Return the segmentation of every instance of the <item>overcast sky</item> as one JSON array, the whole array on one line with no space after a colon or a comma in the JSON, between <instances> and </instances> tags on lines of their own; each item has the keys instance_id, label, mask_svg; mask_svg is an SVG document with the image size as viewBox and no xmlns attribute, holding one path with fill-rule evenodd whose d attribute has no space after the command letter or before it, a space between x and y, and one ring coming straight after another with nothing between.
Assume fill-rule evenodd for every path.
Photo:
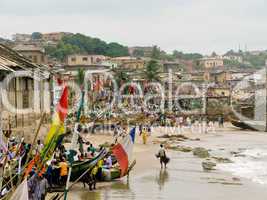
<instances>
[{"instance_id":1,"label":"overcast sky","mask_svg":"<svg viewBox=\"0 0 267 200\"><path fill-rule=\"evenodd\" d=\"M243 50L247 44L248 50L267 49L267 0L0 0L0 20L1 24L0 33L0 37L9 37L15 33L30 33L35 31L44 32L64 31L77 33L78 32L91 36L98 37L108 42L115 41L129 46L146 45L159 45L163 50L171 51L175 49L187 52L198 52L206 54L215 51L218 53L223 53L229 49L238 49L239 43Z\"/></svg>"}]
</instances>

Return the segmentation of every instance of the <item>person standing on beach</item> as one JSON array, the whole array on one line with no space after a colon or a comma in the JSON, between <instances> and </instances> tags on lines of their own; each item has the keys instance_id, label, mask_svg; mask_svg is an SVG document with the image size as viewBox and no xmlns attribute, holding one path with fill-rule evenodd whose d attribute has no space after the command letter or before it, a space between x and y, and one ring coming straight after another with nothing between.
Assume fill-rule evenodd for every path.
<instances>
[{"instance_id":1,"label":"person standing on beach","mask_svg":"<svg viewBox=\"0 0 267 200\"><path fill-rule=\"evenodd\" d=\"M158 158L159 156L161 167L162 169L164 164L165 169L166 167L166 166L169 161L168 162L169 158L167 158L166 153L166 151L163 145L161 143L159 151L157 155Z\"/></svg>"},{"instance_id":2,"label":"person standing on beach","mask_svg":"<svg viewBox=\"0 0 267 200\"><path fill-rule=\"evenodd\" d=\"M148 134L146 130L144 129L146 128L143 128L142 135L143 144L147 145L145 144L147 144L147 140Z\"/></svg>"},{"instance_id":3,"label":"person standing on beach","mask_svg":"<svg viewBox=\"0 0 267 200\"><path fill-rule=\"evenodd\" d=\"M68 174L68 165L65 158L63 157L61 162L59 163L60 171L60 178L61 184L63 187L66 183Z\"/></svg>"}]
</instances>

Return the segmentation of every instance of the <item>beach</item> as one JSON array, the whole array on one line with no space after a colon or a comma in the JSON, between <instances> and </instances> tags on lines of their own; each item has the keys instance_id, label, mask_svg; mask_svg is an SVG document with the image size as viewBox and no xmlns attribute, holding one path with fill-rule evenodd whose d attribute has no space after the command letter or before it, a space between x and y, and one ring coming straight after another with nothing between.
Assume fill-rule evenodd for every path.
<instances>
[{"instance_id":1,"label":"beach","mask_svg":"<svg viewBox=\"0 0 267 200\"><path fill-rule=\"evenodd\" d=\"M98 183L96 191L91 192L80 184L75 185L69 193L68 199L94 200L101 199L156 199L209 200L222 200L226 199L231 200L252 200L261 200L266 199L267 193L267 173L264 167L266 164L267 146L266 141L267 135L263 132L245 131L235 128L227 123L224 129L216 127L216 131L207 133L192 133L187 130L182 133L188 138L183 141L173 141L157 137L173 132L172 128L154 127L152 130L152 135L149 137L147 145L143 145L140 136L136 136L136 142L134 148L133 158L138 162L130 174L129 180L126 178L108 183ZM159 148L159 144L167 140L167 144L184 146L193 148L198 147L203 147L208 150L211 156L227 158L234 162L228 163L217 163L215 169L210 171L203 171L202 164L206 159L196 157L190 152L184 152L171 150L167 150L167 155L172 159L166 170L161 170L159 162L155 156ZM105 141L110 142L113 140L111 135L100 135L85 135L86 138L95 145L103 143Z\"/></svg>"}]
</instances>

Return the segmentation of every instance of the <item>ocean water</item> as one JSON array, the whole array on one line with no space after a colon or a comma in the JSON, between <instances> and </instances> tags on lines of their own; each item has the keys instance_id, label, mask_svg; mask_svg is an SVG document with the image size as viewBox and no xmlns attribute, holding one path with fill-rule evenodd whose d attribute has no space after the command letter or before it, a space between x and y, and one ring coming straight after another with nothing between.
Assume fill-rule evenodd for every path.
<instances>
[{"instance_id":1,"label":"ocean water","mask_svg":"<svg viewBox=\"0 0 267 200\"><path fill-rule=\"evenodd\" d=\"M266 185L267 187L267 146L266 148L262 148L260 149L256 148L245 150L239 153L237 157L234 156L230 159L234 162L233 163L227 164L220 164L217 166L217 170L218 169L232 173L234 175L239 177L248 179L259 184Z\"/></svg>"}]
</instances>

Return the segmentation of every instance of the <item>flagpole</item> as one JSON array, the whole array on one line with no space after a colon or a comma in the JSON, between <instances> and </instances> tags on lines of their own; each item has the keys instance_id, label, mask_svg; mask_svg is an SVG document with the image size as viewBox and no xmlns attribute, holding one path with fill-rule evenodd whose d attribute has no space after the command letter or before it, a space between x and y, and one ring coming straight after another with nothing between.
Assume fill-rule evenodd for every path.
<instances>
[{"instance_id":1,"label":"flagpole","mask_svg":"<svg viewBox=\"0 0 267 200\"><path fill-rule=\"evenodd\" d=\"M67 200L67 196L69 188L69 184L72 170L73 162L73 158L70 162L70 164L67 180L64 192L64 200ZM79 106L77 115L77 119L76 119L78 123L80 121L80 117L83 105L84 97L85 92L83 90L82 92L81 101ZM74 129L72 139L72 143L70 153L70 157L73 157L72 152L71 150L75 149L75 145L76 141L75 142L76 134L77 134L75 130Z\"/></svg>"},{"instance_id":2,"label":"flagpole","mask_svg":"<svg viewBox=\"0 0 267 200\"><path fill-rule=\"evenodd\" d=\"M43 123L45 116L44 112L43 114L42 112L41 118L39 122L38 126L36 130L34 138L31 144L31 147L28 154L25 164L27 165L30 159L31 154L33 150L33 145L35 144L40 131L42 123ZM22 173L19 178L17 186L18 185L19 185L23 176L23 173Z\"/></svg>"}]
</instances>

